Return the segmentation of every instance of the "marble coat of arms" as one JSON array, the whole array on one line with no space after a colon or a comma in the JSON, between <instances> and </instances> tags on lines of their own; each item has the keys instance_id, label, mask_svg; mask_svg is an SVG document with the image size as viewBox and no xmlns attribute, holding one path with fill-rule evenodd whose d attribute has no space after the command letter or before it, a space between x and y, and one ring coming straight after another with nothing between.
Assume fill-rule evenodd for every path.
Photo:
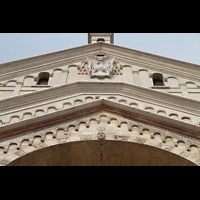
<instances>
[{"instance_id":1,"label":"marble coat of arms","mask_svg":"<svg viewBox=\"0 0 200 200\"><path fill-rule=\"evenodd\" d=\"M114 62L115 58L107 58L104 56L95 56L97 57L93 59L89 58L86 58L88 65L88 69L90 73L91 78L95 77L100 78L111 77L114 67Z\"/></svg>"}]
</instances>

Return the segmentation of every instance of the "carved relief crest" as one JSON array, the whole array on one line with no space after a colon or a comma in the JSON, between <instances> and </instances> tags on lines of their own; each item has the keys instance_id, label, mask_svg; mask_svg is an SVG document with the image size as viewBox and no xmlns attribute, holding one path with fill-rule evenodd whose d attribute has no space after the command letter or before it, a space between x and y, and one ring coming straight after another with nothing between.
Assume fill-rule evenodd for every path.
<instances>
[{"instance_id":1,"label":"carved relief crest","mask_svg":"<svg viewBox=\"0 0 200 200\"><path fill-rule=\"evenodd\" d=\"M106 138L106 136L104 132L106 129L104 127L100 127L96 130L98 130L97 139L100 140L105 140Z\"/></svg>"},{"instance_id":2,"label":"carved relief crest","mask_svg":"<svg viewBox=\"0 0 200 200\"><path fill-rule=\"evenodd\" d=\"M95 56L97 57L93 59L89 58L86 58L88 65L88 69L90 73L91 79L92 77L103 78L108 77L110 78L112 74L114 67L114 62L115 58L108 58L102 55L100 56Z\"/></svg>"}]
</instances>

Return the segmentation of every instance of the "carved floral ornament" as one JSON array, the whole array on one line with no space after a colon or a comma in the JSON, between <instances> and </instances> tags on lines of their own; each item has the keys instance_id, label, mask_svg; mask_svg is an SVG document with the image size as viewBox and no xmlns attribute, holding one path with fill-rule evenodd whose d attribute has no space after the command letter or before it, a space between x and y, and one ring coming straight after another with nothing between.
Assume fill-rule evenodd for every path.
<instances>
[{"instance_id":1,"label":"carved floral ornament","mask_svg":"<svg viewBox=\"0 0 200 200\"><path fill-rule=\"evenodd\" d=\"M111 58L103 55L97 55L96 57L92 57L92 58L87 57L80 70L79 74L86 75L89 73L89 74L91 78L95 77L100 79L108 77L109 78L111 78L112 75L122 75L122 73L120 70L120 65L119 67L118 62L115 61L115 58ZM86 66L87 63L87 68Z\"/></svg>"}]
</instances>

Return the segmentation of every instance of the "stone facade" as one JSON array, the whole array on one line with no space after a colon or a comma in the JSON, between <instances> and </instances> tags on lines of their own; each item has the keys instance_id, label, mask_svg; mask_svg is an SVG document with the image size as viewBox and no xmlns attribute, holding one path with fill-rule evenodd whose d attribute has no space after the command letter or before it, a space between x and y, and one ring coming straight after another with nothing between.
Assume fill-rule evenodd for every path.
<instances>
[{"instance_id":1,"label":"stone facade","mask_svg":"<svg viewBox=\"0 0 200 200\"><path fill-rule=\"evenodd\" d=\"M200 143L200 66L113 45L114 39L113 34L104 35L89 34L89 45L17 61L6 63L0 65L0 165L11 165L25 156L31 155L37 151L66 143L81 142L96 141L96 144L102 140L106 142L116 142L135 144L155 148L160 152L166 152L170 155L175 153L177 159L182 159L200 166L200 157L199 153ZM155 161L156 166L160 164ZM105 41L101 40L106 37Z\"/></svg>"}]
</instances>

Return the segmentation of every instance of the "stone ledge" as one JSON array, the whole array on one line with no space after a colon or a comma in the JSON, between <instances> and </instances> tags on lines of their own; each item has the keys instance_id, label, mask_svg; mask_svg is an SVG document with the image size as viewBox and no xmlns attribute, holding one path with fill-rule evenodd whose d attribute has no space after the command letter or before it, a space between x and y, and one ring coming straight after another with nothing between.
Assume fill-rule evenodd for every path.
<instances>
[{"instance_id":1,"label":"stone ledge","mask_svg":"<svg viewBox=\"0 0 200 200\"><path fill-rule=\"evenodd\" d=\"M168 105L170 104L176 107L182 107L183 110L192 109L196 111L200 110L199 105L200 101L198 100L187 97L183 97L178 95L170 94L160 90L153 90L149 88L144 87L122 82L114 82L92 81L78 81L69 84L65 84L53 87L47 88L42 89L34 92L6 98L0 100L0 110L2 111L6 109L14 108L22 106L26 106L28 104L34 104L38 102L49 100L53 98L59 98L59 96L71 93L86 93L96 91L96 94L101 93L114 93L113 88L115 88L115 93L127 93L130 95L140 95L144 99L151 101L155 99L164 105ZM38 94L41 97L38 100Z\"/></svg>"},{"instance_id":2,"label":"stone ledge","mask_svg":"<svg viewBox=\"0 0 200 200\"><path fill-rule=\"evenodd\" d=\"M186 122L172 119L168 117L159 115L155 113L145 111L141 109L132 107L127 105L118 103L105 99L101 99L91 102L87 103L76 106L66 109L33 118L2 126L0 129L1 130L0 139L8 138L9 137L34 130L50 125L80 117L93 113L100 111L107 111L113 113L118 114L124 117L130 118L158 127L165 129L187 136L194 138L200 139L200 127Z\"/></svg>"}]
</instances>

